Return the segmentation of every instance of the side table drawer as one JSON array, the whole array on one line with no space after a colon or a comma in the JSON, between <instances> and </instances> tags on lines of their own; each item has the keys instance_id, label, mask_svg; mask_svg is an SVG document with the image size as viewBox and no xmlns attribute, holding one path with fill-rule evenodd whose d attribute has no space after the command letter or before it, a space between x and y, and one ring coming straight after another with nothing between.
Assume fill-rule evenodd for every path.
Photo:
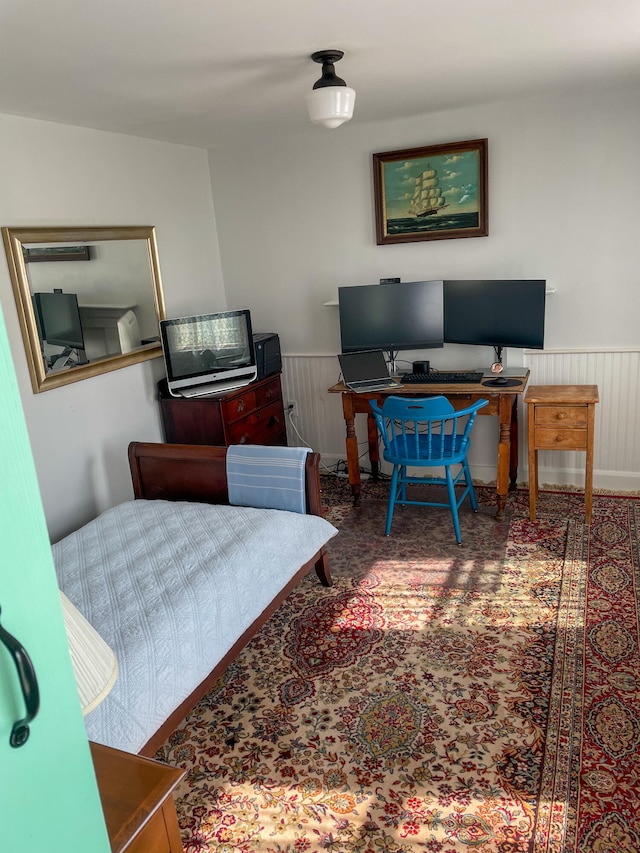
<instances>
[{"instance_id":1,"label":"side table drawer","mask_svg":"<svg viewBox=\"0 0 640 853\"><path fill-rule=\"evenodd\" d=\"M536 406L535 411L535 419L536 427L542 426L567 428L581 428L586 429L587 425L587 406Z\"/></svg>"},{"instance_id":2,"label":"side table drawer","mask_svg":"<svg viewBox=\"0 0 640 853\"><path fill-rule=\"evenodd\" d=\"M574 429L540 428L536 425L534 441L536 449L548 449L585 450L587 447L587 429Z\"/></svg>"}]
</instances>

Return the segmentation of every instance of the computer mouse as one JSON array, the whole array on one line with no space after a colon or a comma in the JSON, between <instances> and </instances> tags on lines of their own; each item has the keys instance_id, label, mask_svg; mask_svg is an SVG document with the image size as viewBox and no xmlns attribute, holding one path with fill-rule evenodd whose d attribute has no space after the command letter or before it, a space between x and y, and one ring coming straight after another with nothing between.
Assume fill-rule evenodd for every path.
<instances>
[{"instance_id":1,"label":"computer mouse","mask_svg":"<svg viewBox=\"0 0 640 853\"><path fill-rule=\"evenodd\" d=\"M498 377L497 377L493 380L493 384L497 386L500 385L507 385L509 380L508 381L508 377L500 376Z\"/></svg>"}]
</instances>

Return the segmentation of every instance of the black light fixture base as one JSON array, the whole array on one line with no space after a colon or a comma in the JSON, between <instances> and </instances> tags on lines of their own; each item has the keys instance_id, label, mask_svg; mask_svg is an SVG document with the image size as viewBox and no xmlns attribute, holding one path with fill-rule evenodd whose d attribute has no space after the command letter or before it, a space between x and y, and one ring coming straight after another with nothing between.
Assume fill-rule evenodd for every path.
<instances>
[{"instance_id":1,"label":"black light fixture base","mask_svg":"<svg viewBox=\"0 0 640 853\"><path fill-rule=\"evenodd\" d=\"M313 86L314 89L334 86L347 86L346 82L342 79L336 76L335 72L334 63L343 58L345 52L335 49L329 49L314 52L310 58L315 62L322 64L322 76Z\"/></svg>"},{"instance_id":2,"label":"black light fixture base","mask_svg":"<svg viewBox=\"0 0 640 853\"><path fill-rule=\"evenodd\" d=\"M311 56L312 60L323 65L326 62L331 63L335 63L345 56L343 51L335 49L331 49L327 50L315 51Z\"/></svg>"}]
</instances>

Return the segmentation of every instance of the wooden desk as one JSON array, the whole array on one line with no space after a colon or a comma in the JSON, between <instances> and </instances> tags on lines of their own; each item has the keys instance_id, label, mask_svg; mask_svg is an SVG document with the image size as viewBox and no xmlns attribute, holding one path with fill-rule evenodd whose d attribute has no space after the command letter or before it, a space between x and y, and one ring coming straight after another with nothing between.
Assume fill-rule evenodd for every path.
<instances>
[{"instance_id":1,"label":"wooden desk","mask_svg":"<svg viewBox=\"0 0 640 853\"><path fill-rule=\"evenodd\" d=\"M549 385L529 387L523 402L528 405L528 447L529 469L530 520L536 520L536 501L538 494L538 450L586 450L585 493L586 522L590 524L592 512L592 495L595 406L599 399L597 385Z\"/></svg>"},{"instance_id":2,"label":"wooden desk","mask_svg":"<svg viewBox=\"0 0 640 853\"><path fill-rule=\"evenodd\" d=\"M373 479L377 478L379 467L378 436L376 424L371 411L370 401L374 400L380 405L388 395L416 397L439 395L447 396L456 410L465 408L480 399L487 399L490 404L479 410L478 415L491 415L499 417L499 433L497 451L497 478L496 485L497 519L503 516L509 489L515 489L517 477L518 447L517 399L524 391L529 375L528 368L522 368L521 375L508 377L521 380L518 386L492 387L480 383L467 385L438 383L419 385L406 385L399 389L385 390L367 394L350 391L342 382L333 385L327 392L341 394L346 431L346 450L349 478L355 506L360 505L361 495L360 465L355 425L355 414L367 414L367 431L370 463Z\"/></svg>"},{"instance_id":3,"label":"wooden desk","mask_svg":"<svg viewBox=\"0 0 640 853\"><path fill-rule=\"evenodd\" d=\"M184 771L150 759L90 742L91 751L108 834L113 853L184 853L172 793L175 787L184 775Z\"/></svg>"}]
</instances>

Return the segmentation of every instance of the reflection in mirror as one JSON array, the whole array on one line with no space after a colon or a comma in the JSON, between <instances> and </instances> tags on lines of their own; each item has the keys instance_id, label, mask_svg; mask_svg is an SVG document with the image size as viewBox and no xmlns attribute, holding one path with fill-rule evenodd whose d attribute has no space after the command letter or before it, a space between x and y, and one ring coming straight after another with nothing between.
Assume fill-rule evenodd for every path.
<instances>
[{"instance_id":1,"label":"reflection in mirror","mask_svg":"<svg viewBox=\"0 0 640 853\"><path fill-rule=\"evenodd\" d=\"M158 329L159 320L165 317L154 228L143 226L110 228L2 228L3 237L18 309L34 392L42 391L162 355Z\"/></svg>"}]
</instances>

